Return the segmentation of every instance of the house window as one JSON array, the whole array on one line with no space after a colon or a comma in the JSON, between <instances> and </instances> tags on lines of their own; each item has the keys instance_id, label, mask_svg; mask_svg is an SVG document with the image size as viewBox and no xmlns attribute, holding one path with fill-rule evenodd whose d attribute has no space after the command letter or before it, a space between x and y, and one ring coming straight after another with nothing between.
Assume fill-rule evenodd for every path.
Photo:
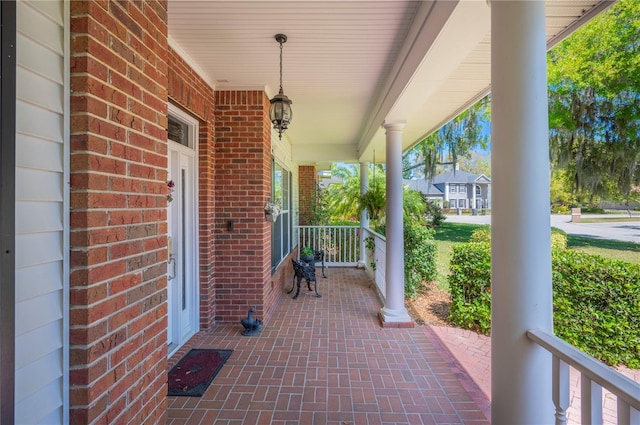
<instances>
[{"instance_id":1,"label":"house window","mask_svg":"<svg viewBox=\"0 0 640 425\"><path fill-rule=\"evenodd\" d=\"M480 186L476 186L475 191L476 196L481 196L481 193L482 191Z\"/></svg>"},{"instance_id":2,"label":"house window","mask_svg":"<svg viewBox=\"0 0 640 425\"><path fill-rule=\"evenodd\" d=\"M459 192L462 193L466 193L466 185L462 184L460 185L459 186Z\"/></svg>"},{"instance_id":3,"label":"house window","mask_svg":"<svg viewBox=\"0 0 640 425\"><path fill-rule=\"evenodd\" d=\"M272 189L272 202L281 206L281 212L272 226L272 269L273 271L290 252L291 248L291 173L275 161L273 162Z\"/></svg>"},{"instance_id":4,"label":"house window","mask_svg":"<svg viewBox=\"0 0 640 425\"><path fill-rule=\"evenodd\" d=\"M459 199L458 202L458 206L461 208L466 208L466 199Z\"/></svg>"},{"instance_id":5,"label":"house window","mask_svg":"<svg viewBox=\"0 0 640 425\"><path fill-rule=\"evenodd\" d=\"M457 190L457 185L455 184L450 184L449 186L449 190L451 193L455 193Z\"/></svg>"},{"instance_id":6,"label":"house window","mask_svg":"<svg viewBox=\"0 0 640 425\"><path fill-rule=\"evenodd\" d=\"M189 126L185 123L181 121L170 115L168 117L168 139L185 146L190 147L189 144Z\"/></svg>"},{"instance_id":7,"label":"house window","mask_svg":"<svg viewBox=\"0 0 640 425\"><path fill-rule=\"evenodd\" d=\"M448 202L450 202L450 208L456 208L456 206L457 208L456 199L452 199Z\"/></svg>"}]
</instances>

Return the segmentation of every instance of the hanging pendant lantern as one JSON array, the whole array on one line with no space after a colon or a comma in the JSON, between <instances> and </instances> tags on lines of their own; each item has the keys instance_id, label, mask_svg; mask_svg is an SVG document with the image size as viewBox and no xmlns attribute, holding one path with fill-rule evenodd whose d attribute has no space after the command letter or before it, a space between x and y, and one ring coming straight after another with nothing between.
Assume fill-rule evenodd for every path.
<instances>
[{"instance_id":1,"label":"hanging pendant lantern","mask_svg":"<svg viewBox=\"0 0 640 425\"><path fill-rule=\"evenodd\" d=\"M283 34L275 34L275 40L280 44L280 86L279 93L269 100L271 104L269 112L270 119L273 124L273 128L278 131L279 140L281 138L282 134L288 127L292 119L292 111L291 107L292 101L284 94L282 82L282 55L283 45L287 40L287 36Z\"/></svg>"}]
</instances>

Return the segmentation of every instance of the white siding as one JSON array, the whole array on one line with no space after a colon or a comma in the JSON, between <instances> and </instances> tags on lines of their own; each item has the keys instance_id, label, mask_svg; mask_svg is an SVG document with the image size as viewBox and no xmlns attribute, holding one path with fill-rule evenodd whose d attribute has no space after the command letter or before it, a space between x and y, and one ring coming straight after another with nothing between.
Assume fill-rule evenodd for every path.
<instances>
[{"instance_id":1,"label":"white siding","mask_svg":"<svg viewBox=\"0 0 640 425\"><path fill-rule=\"evenodd\" d=\"M34 1L20 0L17 4L17 44L16 163L16 328L15 423L20 424L55 424L68 422L68 187L68 64L68 5L61 1Z\"/></svg>"}]
</instances>

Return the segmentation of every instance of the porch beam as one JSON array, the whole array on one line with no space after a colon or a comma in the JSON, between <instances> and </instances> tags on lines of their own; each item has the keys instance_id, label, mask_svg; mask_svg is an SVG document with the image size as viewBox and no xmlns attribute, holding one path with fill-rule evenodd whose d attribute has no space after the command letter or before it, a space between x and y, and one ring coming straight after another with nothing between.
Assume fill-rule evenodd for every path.
<instances>
[{"instance_id":1,"label":"porch beam","mask_svg":"<svg viewBox=\"0 0 640 425\"><path fill-rule=\"evenodd\" d=\"M413 322L405 307L404 300L404 240L402 176L402 131L404 127L404 122L385 122L384 127L386 131L386 253L385 269L386 295L385 305L381 310L380 314L383 326L396 327L412 326Z\"/></svg>"},{"instance_id":2,"label":"porch beam","mask_svg":"<svg viewBox=\"0 0 640 425\"><path fill-rule=\"evenodd\" d=\"M515 423L523 425L553 422L554 412L552 400L552 356L527 338L526 330L539 329L552 333L552 303L549 201L548 115L547 96L545 24L545 4L537 1L492 1L491 5L492 159L493 206L492 213L492 422L498 424Z\"/></svg>"}]
</instances>

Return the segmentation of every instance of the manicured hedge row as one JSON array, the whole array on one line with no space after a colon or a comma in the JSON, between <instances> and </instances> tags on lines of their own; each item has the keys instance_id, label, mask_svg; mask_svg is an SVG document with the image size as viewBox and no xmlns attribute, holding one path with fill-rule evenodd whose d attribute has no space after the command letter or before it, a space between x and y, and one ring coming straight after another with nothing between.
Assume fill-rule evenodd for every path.
<instances>
[{"instance_id":1,"label":"manicured hedge row","mask_svg":"<svg viewBox=\"0 0 640 425\"><path fill-rule=\"evenodd\" d=\"M563 231L557 228L551 228L551 245L552 249L563 249L567 248L568 238L566 232ZM469 240L471 242L491 242L491 227L488 225L479 228L473 231Z\"/></svg>"},{"instance_id":2,"label":"manicured hedge row","mask_svg":"<svg viewBox=\"0 0 640 425\"><path fill-rule=\"evenodd\" d=\"M423 287L424 282L431 282L437 279L436 256L435 231L431 228L418 223L409 222L405 221L404 230L404 250L405 262L404 266L405 280L405 297L415 298ZM384 224L373 229L379 233L385 236L386 229Z\"/></svg>"},{"instance_id":3,"label":"manicured hedge row","mask_svg":"<svg viewBox=\"0 0 640 425\"><path fill-rule=\"evenodd\" d=\"M454 245L450 266L450 273L448 280L452 300L449 319L455 324L463 328L470 329L487 334L490 333L491 319L491 296L490 292L491 272L491 251L489 242L470 242Z\"/></svg>"},{"instance_id":4,"label":"manicured hedge row","mask_svg":"<svg viewBox=\"0 0 640 425\"><path fill-rule=\"evenodd\" d=\"M553 249L552 254L552 263L554 302L554 328L556 335L587 353L611 365L624 364L633 368L640 368L640 265L600 257L566 249ZM491 308L490 289L490 243L469 243L454 245L449 282L452 299L450 320L459 326L489 334L490 330Z\"/></svg>"},{"instance_id":5,"label":"manicured hedge row","mask_svg":"<svg viewBox=\"0 0 640 425\"><path fill-rule=\"evenodd\" d=\"M554 326L556 335L593 356L609 364L615 365L621 363L633 368L640 368L640 265L614 260L570 250L553 251L552 267L554 295Z\"/></svg>"},{"instance_id":6,"label":"manicured hedge row","mask_svg":"<svg viewBox=\"0 0 640 425\"><path fill-rule=\"evenodd\" d=\"M437 279L436 258L436 252L437 250L434 238L435 233L433 229L417 224L405 224L404 233L405 265L404 264L405 276L405 296L414 298L422 287L424 282L431 282Z\"/></svg>"}]
</instances>

